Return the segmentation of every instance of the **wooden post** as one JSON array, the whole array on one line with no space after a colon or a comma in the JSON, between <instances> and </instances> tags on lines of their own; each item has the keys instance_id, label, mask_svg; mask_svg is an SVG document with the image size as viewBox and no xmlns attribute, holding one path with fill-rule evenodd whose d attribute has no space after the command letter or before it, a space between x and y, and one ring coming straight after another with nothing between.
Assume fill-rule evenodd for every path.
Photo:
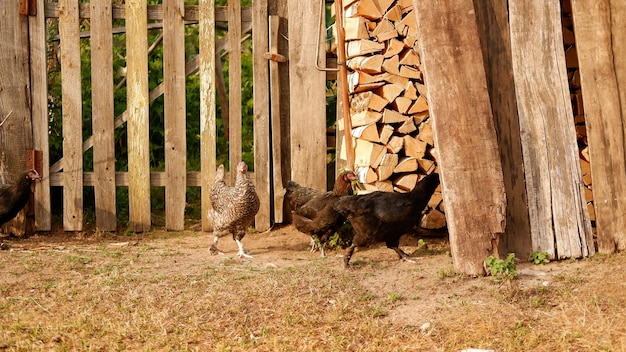
<instances>
[{"instance_id":1,"label":"wooden post","mask_svg":"<svg viewBox=\"0 0 626 352\"><path fill-rule=\"evenodd\" d=\"M96 227L102 231L116 231L116 199L115 176L114 115L114 106L112 50L112 13L111 2L107 0L92 0L90 4L91 16L91 28L92 82L97 83L92 85L92 108L93 151L94 187L96 210Z\"/></svg>"},{"instance_id":2,"label":"wooden post","mask_svg":"<svg viewBox=\"0 0 626 352\"><path fill-rule=\"evenodd\" d=\"M626 33L623 29L622 25L626 19L626 3L603 0L572 0L575 34L584 105L584 110L590 154L593 196L595 208L598 251L605 253L610 253L616 250L622 251L626 249L626 80L626 66L623 59L626 54Z\"/></svg>"},{"instance_id":3,"label":"wooden post","mask_svg":"<svg viewBox=\"0 0 626 352\"><path fill-rule=\"evenodd\" d=\"M165 159L165 168L167 177L165 189L165 208L166 214L165 225L168 230L183 230L184 226L187 182L186 177L186 157L187 153L186 142L186 95L185 86L186 82L185 69L185 39L184 16L185 9L183 0L169 0L164 2L164 15L163 42L164 50L163 61L164 67L163 71L165 91L164 98Z\"/></svg>"},{"instance_id":4,"label":"wooden post","mask_svg":"<svg viewBox=\"0 0 626 352\"><path fill-rule=\"evenodd\" d=\"M524 260L530 258L531 251L530 227L527 207L526 192L521 147L520 131L511 59L510 36L507 3L499 0L474 1L476 10L487 81L499 144L499 148L502 160L503 178L507 197L506 230L500 245L500 253L514 252L517 258Z\"/></svg>"},{"instance_id":5,"label":"wooden post","mask_svg":"<svg viewBox=\"0 0 626 352\"><path fill-rule=\"evenodd\" d=\"M227 9L228 17L228 34L229 50L228 57L229 69L228 73L229 77L229 135L228 140L229 150L230 176L231 184L234 184L236 176L236 166L242 159L242 100L241 91L242 87L241 72L241 9L240 0L229 0Z\"/></svg>"},{"instance_id":6,"label":"wooden post","mask_svg":"<svg viewBox=\"0 0 626 352\"><path fill-rule=\"evenodd\" d=\"M42 177L36 186L35 197L35 231L49 231L51 227L51 210L49 164L49 138L47 100L48 95L47 86L47 49L46 20L44 11L37 11L36 15L29 18L29 24L31 73L32 109L33 137L34 149L42 151L42 166L41 173ZM37 0L36 6L40 9L44 8L44 0Z\"/></svg>"},{"instance_id":7,"label":"wooden post","mask_svg":"<svg viewBox=\"0 0 626 352\"><path fill-rule=\"evenodd\" d=\"M252 5L253 37L253 62L254 134L254 161L255 187L261 203L261 207L255 218L255 227L257 231L264 231L270 228L270 184L271 180L270 171L270 153L271 139L269 142L270 130L270 84L268 62L264 56L269 48L268 5L267 0L255 0Z\"/></svg>"},{"instance_id":8,"label":"wooden post","mask_svg":"<svg viewBox=\"0 0 626 352\"><path fill-rule=\"evenodd\" d=\"M59 30L61 41L61 48L62 90L63 142L63 222L65 231L81 231L83 226L83 163L82 140L82 107L80 42L79 29L79 7L78 0L61 0L59 4Z\"/></svg>"},{"instance_id":9,"label":"wooden post","mask_svg":"<svg viewBox=\"0 0 626 352\"><path fill-rule=\"evenodd\" d=\"M136 232L149 231L151 223L150 188L149 139L149 98L148 75L147 16L147 0L133 0L126 2L127 49L127 104L129 113L128 118L128 167L129 189L129 214L130 230Z\"/></svg>"},{"instance_id":10,"label":"wooden post","mask_svg":"<svg viewBox=\"0 0 626 352\"><path fill-rule=\"evenodd\" d=\"M532 252L539 251L546 252L550 259L576 258L591 255L594 251L590 222L585 200L568 83L567 79L559 0L531 1L509 0L512 58L518 104L532 243Z\"/></svg>"},{"instance_id":11,"label":"wooden post","mask_svg":"<svg viewBox=\"0 0 626 352\"><path fill-rule=\"evenodd\" d=\"M310 14L318 13L318 3L310 1L290 1L289 6L289 56L290 96L291 178L302 185L326 191L326 123L325 88L326 84L325 73L317 70L315 66L316 60L321 53L316 52L316 35L322 35L318 31L318 17Z\"/></svg>"},{"instance_id":12,"label":"wooden post","mask_svg":"<svg viewBox=\"0 0 626 352\"><path fill-rule=\"evenodd\" d=\"M28 25L27 17L19 14L20 7L19 2L11 1L5 1L0 4L0 12L3 16L0 32L2 39L0 46L0 123L4 122L0 128L0 182L15 182L17 175L22 173L26 168L27 149L32 149L33 138L29 104L30 97L29 92L30 86L28 48ZM17 235L25 234L26 226L22 215L4 227Z\"/></svg>"},{"instance_id":13,"label":"wooden post","mask_svg":"<svg viewBox=\"0 0 626 352\"><path fill-rule=\"evenodd\" d=\"M202 231L208 231L211 229L211 225L206 215L211 206L209 198L210 189L213 182L216 169L216 124L215 79L215 13L213 0L199 0L199 56L200 60L199 67L200 89L200 120L201 186L202 190L201 194L202 214Z\"/></svg>"},{"instance_id":14,"label":"wooden post","mask_svg":"<svg viewBox=\"0 0 626 352\"><path fill-rule=\"evenodd\" d=\"M428 101L433 122L435 145L438 152L438 166L442 179L443 193L453 259L455 270L468 275L480 275L484 273L484 259L497 251L499 238L505 230L506 199L502 175L501 162L487 87L475 16L472 2L461 0L413 1L414 12L417 18L420 52L428 95Z\"/></svg>"}]
</instances>

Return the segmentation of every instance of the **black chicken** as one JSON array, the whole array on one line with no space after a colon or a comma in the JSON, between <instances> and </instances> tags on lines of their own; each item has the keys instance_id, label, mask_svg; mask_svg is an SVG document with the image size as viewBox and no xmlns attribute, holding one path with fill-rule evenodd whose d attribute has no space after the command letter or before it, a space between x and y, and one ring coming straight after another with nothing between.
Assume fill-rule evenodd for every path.
<instances>
[{"instance_id":1,"label":"black chicken","mask_svg":"<svg viewBox=\"0 0 626 352\"><path fill-rule=\"evenodd\" d=\"M385 242L387 247L396 251L400 259L409 260L409 255L399 248L400 237L418 224L422 216L422 212L439 184L439 174L433 173L421 179L411 192L407 193L375 192L363 195L341 197L334 205L334 209L347 218L354 230L354 235L351 246L346 249L344 257L344 264L346 268L350 268L349 262L356 248L371 245L378 242Z\"/></svg>"},{"instance_id":2,"label":"black chicken","mask_svg":"<svg viewBox=\"0 0 626 352\"><path fill-rule=\"evenodd\" d=\"M352 187L352 181L356 179L356 175L351 171L343 171L337 178L334 184L333 190L329 192L323 192L310 188L301 186L292 180L288 182L285 196L289 205L292 210L292 223L296 229L303 233L310 235L313 240L313 245L312 250L315 250L315 241L319 242L321 255L325 257L325 245L332 235L339 230L346 220L346 218L333 209L333 205L340 197L353 194Z\"/></svg>"},{"instance_id":3,"label":"black chicken","mask_svg":"<svg viewBox=\"0 0 626 352\"><path fill-rule=\"evenodd\" d=\"M247 173L247 165L242 160L237 167L237 177L234 187L227 186L224 180L224 166L220 165L217 170L214 183L211 188L210 194L211 208L208 212L208 217L213 227L214 240L209 249L211 254L216 254L221 252L217 249L217 244L220 238L230 233L237 244L239 249L237 256L241 257L251 257L243 247L242 240L246 234L246 230L252 223L260 207L260 202L253 183L249 179Z\"/></svg>"},{"instance_id":4,"label":"black chicken","mask_svg":"<svg viewBox=\"0 0 626 352\"><path fill-rule=\"evenodd\" d=\"M32 192L31 185L37 180L41 178L39 174L36 170L33 169L23 172L17 182L1 185L0 186L0 226L1 226L13 219L25 206Z\"/></svg>"}]
</instances>

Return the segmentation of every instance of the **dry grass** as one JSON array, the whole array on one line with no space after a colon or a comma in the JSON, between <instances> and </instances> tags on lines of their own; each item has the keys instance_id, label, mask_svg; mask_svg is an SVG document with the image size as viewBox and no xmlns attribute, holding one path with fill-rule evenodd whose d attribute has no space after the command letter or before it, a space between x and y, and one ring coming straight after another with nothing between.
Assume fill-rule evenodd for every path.
<instances>
[{"instance_id":1,"label":"dry grass","mask_svg":"<svg viewBox=\"0 0 626 352\"><path fill-rule=\"evenodd\" d=\"M498 283L489 278L465 278L453 274L446 244L430 244L433 251L415 250L417 264L397 262L389 249L373 249L357 253L354 258L355 270L345 271L334 252L324 259L305 250L309 239L286 228L269 233L249 235L244 242L256 256L252 261L233 258L235 247L228 238L219 244L227 252L225 256L207 256L208 235L191 232L62 240L41 237L6 241L13 250L0 252L0 349L11 351L55 350L296 351L458 351L469 347L507 351L620 351L626 349L626 255L600 256L585 260L553 263L543 266L520 265L521 276L508 283Z\"/></svg>"}]
</instances>

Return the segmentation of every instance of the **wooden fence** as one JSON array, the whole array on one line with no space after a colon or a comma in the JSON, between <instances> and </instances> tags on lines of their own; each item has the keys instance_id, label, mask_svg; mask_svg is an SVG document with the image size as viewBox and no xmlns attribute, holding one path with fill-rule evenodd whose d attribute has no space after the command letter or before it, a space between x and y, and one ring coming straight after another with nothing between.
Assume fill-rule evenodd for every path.
<instances>
[{"instance_id":1,"label":"wooden fence","mask_svg":"<svg viewBox=\"0 0 626 352\"><path fill-rule=\"evenodd\" d=\"M144 1L129 1L124 5L112 5L110 0L95 0L84 4L74 0L47 2L38 0L38 13L30 18L30 42L32 61L33 119L35 148L43 151L42 162L45 178L38 187L35 210L36 229L46 231L51 229L50 186L63 186L63 228L68 231L83 230L83 187L92 185L95 195L97 228L104 231L116 230L116 187L127 186L129 202L129 229L139 233L149 230L151 225L150 186L165 187L165 227L170 230L183 230L187 186L200 186L203 191L210 188L216 166L216 91L224 82L219 54L226 50L228 61L228 87L220 90L222 116L227 118L230 170L242 159L241 39L252 36L254 104L254 178L262 206L255 221L257 230L267 230L275 219L282 222L282 203L269 200L274 188L280 190L283 178L290 178L319 189L326 189L325 74L314 69L315 41L305 29L293 29L289 41L295 49L290 54L289 75L308 84L290 87L289 94L308 104L293 106L297 112L291 122L298 127L285 129L290 122L281 111L281 94L270 96L270 72L277 77L279 68L287 71L286 64L269 64L267 57L271 40L277 53L279 41L286 37L286 28L272 28L273 37L269 38L268 0L254 0L252 7L241 7L239 1L230 0L226 7L215 7L212 0L200 0L198 6L185 6L183 0L166 1L163 5L149 5ZM49 19L58 19L59 57L62 73L63 159L49 161L48 144L48 123L46 73L48 41L46 27ZM186 116L185 75L198 74L200 79L200 134L201 172L186 172ZM160 96L164 97L165 172L151 171L149 157L149 104ZM127 110L114 118L113 88L121 82L113 82L112 33L126 33L126 64ZM87 37L91 44L92 136L82 139L82 106L80 41ZM154 45L163 45L163 82L150 91L148 85L148 57ZM114 131L126 127L128 136L128 172L115 172ZM198 28L199 52L191 59L185 57L185 26L190 24ZM295 4L290 7L290 16L317 22L317 17L310 16L310 4ZM93 172L84 172L83 154L93 148ZM162 27L162 42L148 43L147 32ZM217 39L215 29L220 22L229 28L225 38ZM202 215L209 205L208 192L202 193ZM125 28L112 28L112 20L125 20ZM290 153L300 162L279 167L281 162L289 161ZM80 32L82 20L89 20L89 32ZM209 229L208 220L203 216L203 229ZM298 146L289 151L289 139ZM279 91L280 79L271 82Z\"/></svg>"}]
</instances>

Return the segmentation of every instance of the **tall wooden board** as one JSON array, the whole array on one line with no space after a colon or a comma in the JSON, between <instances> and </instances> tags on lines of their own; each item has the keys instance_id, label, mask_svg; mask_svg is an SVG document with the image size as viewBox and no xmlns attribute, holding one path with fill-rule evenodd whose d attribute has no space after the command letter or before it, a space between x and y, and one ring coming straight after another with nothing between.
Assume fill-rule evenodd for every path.
<instances>
[{"instance_id":1,"label":"tall wooden board","mask_svg":"<svg viewBox=\"0 0 626 352\"><path fill-rule=\"evenodd\" d=\"M46 19L43 11L38 11L36 15L29 17L29 28L31 73L31 89L32 93L31 110L33 129L33 139L34 149L42 151L42 178L36 187L35 194L35 230L40 231L49 231L51 227L51 211L49 165L49 159L48 120L47 99L48 95L47 72ZM37 0L36 4L37 8L44 8L44 0Z\"/></svg>"},{"instance_id":2,"label":"tall wooden board","mask_svg":"<svg viewBox=\"0 0 626 352\"><path fill-rule=\"evenodd\" d=\"M201 183L202 191L201 195L202 213L202 231L208 231L212 228L207 216L207 213L211 206L209 198L211 185L212 185L216 169L216 113L215 90L215 13L213 0L199 0L199 56L200 60L199 67L200 91L200 143L202 147L200 151L201 159Z\"/></svg>"},{"instance_id":3,"label":"tall wooden board","mask_svg":"<svg viewBox=\"0 0 626 352\"><path fill-rule=\"evenodd\" d=\"M325 55L316 52L316 41L319 35L319 3L308 1L299 1L291 0L289 4L289 49L290 105L291 178L302 185L326 191L326 146L325 73L317 70L315 64L318 57L325 60Z\"/></svg>"},{"instance_id":4,"label":"tall wooden board","mask_svg":"<svg viewBox=\"0 0 626 352\"><path fill-rule=\"evenodd\" d=\"M166 212L165 225L168 230L183 230L186 199L186 126L185 55L184 0L169 0L164 2L164 22L163 37L164 55L163 62L164 66L163 73L165 90L164 101L165 155L165 166L167 177L167 182L165 188L165 208Z\"/></svg>"},{"instance_id":5,"label":"tall wooden board","mask_svg":"<svg viewBox=\"0 0 626 352\"><path fill-rule=\"evenodd\" d=\"M147 0L134 0L126 3L127 53L127 79L128 135L129 219L131 231L138 232L148 231L151 225L150 188L149 139L149 98L148 75L147 16Z\"/></svg>"},{"instance_id":6,"label":"tall wooden board","mask_svg":"<svg viewBox=\"0 0 626 352\"><path fill-rule=\"evenodd\" d=\"M60 3L59 32L61 40L60 61L63 74L61 79L62 91L63 145L63 223L65 231L81 231L83 224L83 164L82 141L82 107L80 41L79 30L79 8L78 0L62 0Z\"/></svg>"},{"instance_id":7,"label":"tall wooden board","mask_svg":"<svg viewBox=\"0 0 626 352\"><path fill-rule=\"evenodd\" d=\"M626 52L626 33L623 26L626 19L626 3L618 1L598 0L573 0L572 5L576 43L584 106L584 110L590 154L593 195L595 208L598 251L606 253L626 249L626 66L624 59Z\"/></svg>"},{"instance_id":8,"label":"tall wooden board","mask_svg":"<svg viewBox=\"0 0 626 352\"><path fill-rule=\"evenodd\" d=\"M228 17L228 43L229 50L228 55L229 69L228 73L229 77L229 138L228 136L230 170L234 172L229 173L232 185L236 177L236 166L242 159L242 100L241 91L242 87L241 68L241 52L242 48L241 41L241 7L240 0L229 0L227 9Z\"/></svg>"},{"instance_id":9,"label":"tall wooden board","mask_svg":"<svg viewBox=\"0 0 626 352\"><path fill-rule=\"evenodd\" d=\"M514 252L517 258L524 260L530 257L531 251L530 226L529 222L521 147L520 131L511 58L510 37L507 2L498 0L474 1L477 17L488 87L502 161L503 177L507 197L506 230L501 243L501 252Z\"/></svg>"},{"instance_id":10,"label":"tall wooden board","mask_svg":"<svg viewBox=\"0 0 626 352\"><path fill-rule=\"evenodd\" d=\"M96 227L102 231L116 231L116 203L115 170L114 125L113 67L112 60L113 56L112 49L112 13L111 2L107 0L92 0L90 4L91 18L90 26L91 32L91 54L92 58L91 67L92 82L98 82L92 86L92 111L93 151L94 189L96 209Z\"/></svg>"},{"instance_id":11,"label":"tall wooden board","mask_svg":"<svg viewBox=\"0 0 626 352\"><path fill-rule=\"evenodd\" d=\"M418 26L420 50L431 115L434 120L435 146L438 152L438 165L442 180L444 200L454 266L457 271L470 275L484 274L484 259L496 251L499 238L505 230L506 212L506 200L500 156L489 98L475 15L472 3L464 0L449 0L425 1L413 0Z\"/></svg>"},{"instance_id":12,"label":"tall wooden board","mask_svg":"<svg viewBox=\"0 0 626 352\"><path fill-rule=\"evenodd\" d=\"M11 1L5 1L0 4L0 13L2 13L2 23L0 27L0 35L2 39L0 46L0 123L3 123L0 127L0 183L18 181L14 178L26 169L26 150L32 148L33 137L29 106L30 95L29 90L30 84L28 67L29 63L28 52L28 29L26 16L19 15L19 2ZM26 229L23 215L18 215L17 219L4 226L17 235L23 235Z\"/></svg>"},{"instance_id":13,"label":"tall wooden board","mask_svg":"<svg viewBox=\"0 0 626 352\"><path fill-rule=\"evenodd\" d=\"M270 228L270 162L270 149L271 143L268 139L270 135L270 123L269 74L268 63L264 56L268 49L269 42L268 25L268 5L267 0L254 0L252 10L253 32L253 79L254 89L253 93L254 101L254 169L256 190L262 205L255 218L255 227L257 231L264 231Z\"/></svg>"},{"instance_id":14,"label":"tall wooden board","mask_svg":"<svg viewBox=\"0 0 626 352\"><path fill-rule=\"evenodd\" d=\"M566 70L560 14L560 0L531 1L509 0L512 60L518 104L532 243L532 251L542 251L548 253L549 258L575 258L594 254L589 217L584 196L582 179Z\"/></svg>"}]
</instances>

